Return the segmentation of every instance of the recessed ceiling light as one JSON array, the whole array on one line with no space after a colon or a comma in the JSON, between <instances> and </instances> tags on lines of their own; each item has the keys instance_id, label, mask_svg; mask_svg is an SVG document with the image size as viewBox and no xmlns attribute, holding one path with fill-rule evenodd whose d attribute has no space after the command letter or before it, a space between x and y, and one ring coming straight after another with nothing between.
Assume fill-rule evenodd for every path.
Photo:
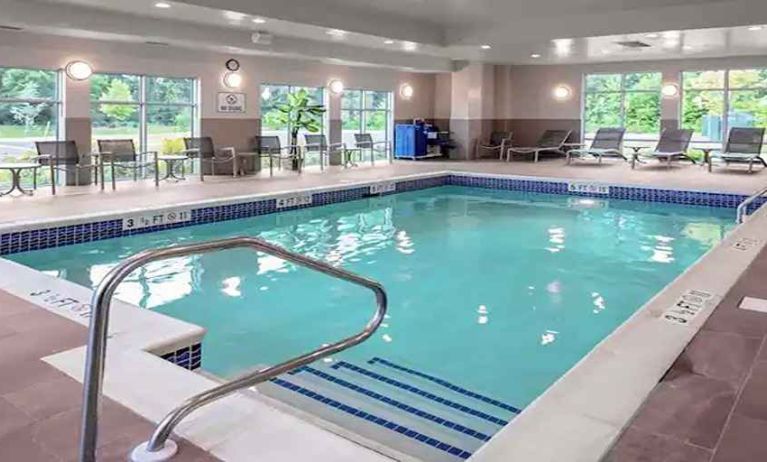
<instances>
[{"instance_id":1,"label":"recessed ceiling light","mask_svg":"<svg viewBox=\"0 0 767 462\"><path fill-rule=\"evenodd\" d=\"M393 41L395 40L388 39L384 41L384 44L389 45L396 43Z\"/></svg>"},{"instance_id":2,"label":"recessed ceiling light","mask_svg":"<svg viewBox=\"0 0 767 462\"><path fill-rule=\"evenodd\" d=\"M266 23L266 20L264 18L258 17L256 17L252 19L252 22L256 24L262 24Z\"/></svg>"},{"instance_id":3,"label":"recessed ceiling light","mask_svg":"<svg viewBox=\"0 0 767 462\"><path fill-rule=\"evenodd\" d=\"M245 18L246 15L242 13L233 11L226 11L225 10L224 15L227 19L234 21L240 21Z\"/></svg>"},{"instance_id":4,"label":"recessed ceiling light","mask_svg":"<svg viewBox=\"0 0 767 462\"><path fill-rule=\"evenodd\" d=\"M326 31L326 34L337 38L341 38L345 36L347 33L346 31L338 29L330 29Z\"/></svg>"},{"instance_id":5,"label":"recessed ceiling light","mask_svg":"<svg viewBox=\"0 0 767 462\"><path fill-rule=\"evenodd\" d=\"M682 48L683 50L688 51L692 50L695 48L691 45L684 45Z\"/></svg>"},{"instance_id":6,"label":"recessed ceiling light","mask_svg":"<svg viewBox=\"0 0 767 462\"><path fill-rule=\"evenodd\" d=\"M157 2L153 5L157 8L166 9L171 8L171 4L167 2L159 1L161 2Z\"/></svg>"},{"instance_id":7,"label":"recessed ceiling light","mask_svg":"<svg viewBox=\"0 0 767 462\"><path fill-rule=\"evenodd\" d=\"M485 45L481 45L480 48L484 50L488 50L492 48L491 45L483 44Z\"/></svg>"},{"instance_id":8,"label":"recessed ceiling light","mask_svg":"<svg viewBox=\"0 0 767 462\"><path fill-rule=\"evenodd\" d=\"M646 38L655 39L660 37L660 34L656 33L649 33L645 35Z\"/></svg>"},{"instance_id":9,"label":"recessed ceiling light","mask_svg":"<svg viewBox=\"0 0 767 462\"><path fill-rule=\"evenodd\" d=\"M417 49L418 45L414 42L405 41L407 42L403 42L402 46L405 51L414 51Z\"/></svg>"},{"instance_id":10,"label":"recessed ceiling light","mask_svg":"<svg viewBox=\"0 0 767 462\"><path fill-rule=\"evenodd\" d=\"M750 31L759 31L763 29L763 26L759 25L749 26L748 29Z\"/></svg>"},{"instance_id":11,"label":"recessed ceiling light","mask_svg":"<svg viewBox=\"0 0 767 462\"><path fill-rule=\"evenodd\" d=\"M530 55L531 58L536 59L540 58L541 56L541 55L537 53L534 53Z\"/></svg>"}]
</instances>

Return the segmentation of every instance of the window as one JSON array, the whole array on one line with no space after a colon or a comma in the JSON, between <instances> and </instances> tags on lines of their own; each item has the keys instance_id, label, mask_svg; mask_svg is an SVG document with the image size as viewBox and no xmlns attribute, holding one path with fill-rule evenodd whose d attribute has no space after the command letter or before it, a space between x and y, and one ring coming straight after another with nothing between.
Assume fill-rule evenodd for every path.
<instances>
[{"instance_id":1,"label":"window","mask_svg":"<svg viewBox=\"0 0 767 462\"><path fill-rule=\"evenodd\" d=\"M592 141L597 130L603 127L626 127L625 145L642 145L659 138L661 127L661 97L662 75L658 72L647 72L645 73L611 74L598 74L586 75L584 89L583 124L584 138L586 142Z\"/></svg>"},{"instance_id":2,"label":"window","mask_svg":"<svg viewBox=\"0 0 767 462\"><path fill-rule=\"evenodd\" d=\"M156 151L161 154L175 153L184 149L183 137L195 136L198 113L196 79L188 78L176 78L122 74L94 74L91 79L91 104L92 138L93 149L97 150L97 139L133 139L137 149L141 151Z\"/></svg>"},{"instance_id":3,"label":"window","mask_svg":"<svg viewBox=\"0 0 767 462\"><path fill-rule=\"evenodd\" d=\"M59 124L61 108L60 75L57 71L0 67L0 162L28 158L36 155L34 141L55 140L59 139ZM0 172L0 183L10 183L8 171ZM41 181L47 181L48 171L40 171Z\"/></svg>"},{"instance_id":4,"label":"window","mask_svg":"<svg viewBox=\"0 0 767 462\"><path fill-rule=\"evenodd\" d=\"M690 71L682 73L683 85L682 112L682 127L694 129L693 145L697 147L719 146L725 139L730 128L735 127L760 127L767 126L767 69L739 69L731 70Z\"/></svg>"},{"instance_id":5,"label":"window","mask_svg":"<svg viewBox=\"0 0 767 462\"><path fill-rule=\"evenodd\" d=\"M291 144L290 137L290 127L282 121L281 113L277 108L281 105L287 103L289 94L294 94L302 89L309 93L311 100L314 104L324 105L324 89L321 87L304 87L287 85L269 84L261 85L261 118L262 120L261 131L262 136L278 136L283 147ZM319 133L325 133L325 116L320 121L320 128ZM303 136L304 132L303 130L299 132L297 143L304 144Z\"/></svg>"},{"instance_id":6,"label":"window","mask_svg":"<svg viewBox=\"0 0 767 462\"><path fill-rule=\"evenodd\" d=\"M341 106L342 132L342 141L349 146L355 146L354 134L363 133L369 133L374 141L391 141L392 137L391 131L392 123L392 92L365 90L345 90L342 97ZM386 154L382 152L376 152L378 156L386 159Z\"/></svg>"}]
</instances>

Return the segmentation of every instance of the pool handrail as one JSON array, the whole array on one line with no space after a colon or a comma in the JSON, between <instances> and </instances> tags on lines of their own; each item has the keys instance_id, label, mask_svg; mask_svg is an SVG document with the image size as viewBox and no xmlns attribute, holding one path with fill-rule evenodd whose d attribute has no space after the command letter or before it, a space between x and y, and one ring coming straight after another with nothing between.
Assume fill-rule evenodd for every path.
<instances>
[{"instance_id":1,"label":"pool handrail","mask_svg":"<svg viewBox=\"0 0 767 462\"><path fill-rule=\"evenodd\" d=\"M111 269L102 280L96 289L93 296L84 381L84 393L79 462L95 462L98 425L98 409L103 379L110 307L113 296L120 283L135 270L151 262L191 255L238 248L248 248L274 256L324 274L370 289L375 294L377 307L376 312L361 331L353 335L278 364L248 373L189 398L173 410L160 422L148 442L141 445L134 450L153 453L163 450L174 428L190 413L203 406L239 390L253 386L296 368L313 362L361 343L371 336L381 324L387 311L387 294L380 283L348 271L285 249L253 237L235 237L213 241L148 250L133 255ZM175 443L167 452L168 459L175 453Z\"/></svg>"},{"instance_id":2,"label":"pool handrail","mask_svg":"<svg viewBox=\"0 0 767 462\"><path fill-rule=\"evenodd\" d=\"M739 204L736 210L736 224L742 224L745 220L746 216L748 215L747 210L748 206L752 203L757 199L767 193L767 187L764 187L753 194Z\"/></svg>"}]
</instances>

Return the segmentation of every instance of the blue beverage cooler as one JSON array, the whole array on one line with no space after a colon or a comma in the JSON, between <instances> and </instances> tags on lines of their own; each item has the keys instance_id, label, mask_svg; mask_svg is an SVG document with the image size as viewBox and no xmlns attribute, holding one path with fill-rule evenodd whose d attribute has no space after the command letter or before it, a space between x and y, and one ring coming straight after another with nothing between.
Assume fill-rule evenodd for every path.
<instances>
[{"instance_id":1,"label":"blue beverage cooler","mask_svg":"<svg viewBox=\"0 0 767 462\"><path fill-rule=\"evenodd\" d=\"M436 131L435 127L422 122L418 122L411 124L395 124L394 157L398 159L405 159L416 160L436 157L440 157L444 155L443 148L443 137L439 136L441 132Z\"/></svg>"}]
</instances>

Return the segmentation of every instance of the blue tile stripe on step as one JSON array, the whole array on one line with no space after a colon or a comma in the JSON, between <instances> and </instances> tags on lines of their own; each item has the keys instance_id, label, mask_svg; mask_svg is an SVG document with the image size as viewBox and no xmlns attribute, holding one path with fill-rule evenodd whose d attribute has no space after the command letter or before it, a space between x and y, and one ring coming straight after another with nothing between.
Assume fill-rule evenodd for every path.
<instances>
[{"instance_id":1,"label":"blue tile stripe on step","mask_svg":"<svg viewBox=\"0 0 767 462\"><path fill-rule=\"evenodd\" d=\"M416 394L425 398L439 403L456 410L493 423L502 426L506 425L508 421L449 400L433 394L413 386L384 376L344 361L341 361L332 365L331 368L335 369L344 368L403 390Z\"/></svg>"},{"instance_id":2,"label":"blue tile stripe on step","mask_svg":"<svg viewBox=\"0 0 767 462\"><path fill-rule=\"evenodd\" d=\"M462 395L476 399L485 403L490 404L508 411L518 414L521 412L521 409L494 399L453 384L443 379L393 363L384 359L375 357L367 362L372 365L380 364L405 373L411 374L442 386Z\"/></svg>"},{"instance_id":3,"label":"blue tile stripe on step","mask_svg":"<svg viewBox=\"0 0 767 462\"><path fill-rule=\"evenodd\" d=\"M483 441L488 441L491 436L437 416L391 398L329 374L317 369L310 367L305 367L298 370L298 372L306 372L340 386L364 395L370 398L384 403L403 411L458 432Z\"/></svg>"},{"instance_id":4,"label":"blue tile stripe on step","mask_svg":"<svg viewBox=\"0 0 767 462\"><path fill-rule=\"evenodd\" d=\"M362 419L371 423L385 428L401 434L406 437L417 441L454 456L463 459L468 459L472 454L467 451L440 441L427 435L423 434L391 421L366 412L332 399L308 389L279 378L275 378L270 381L277 385L329 406L338 410Z\"/></svg>"}]
</instances>

